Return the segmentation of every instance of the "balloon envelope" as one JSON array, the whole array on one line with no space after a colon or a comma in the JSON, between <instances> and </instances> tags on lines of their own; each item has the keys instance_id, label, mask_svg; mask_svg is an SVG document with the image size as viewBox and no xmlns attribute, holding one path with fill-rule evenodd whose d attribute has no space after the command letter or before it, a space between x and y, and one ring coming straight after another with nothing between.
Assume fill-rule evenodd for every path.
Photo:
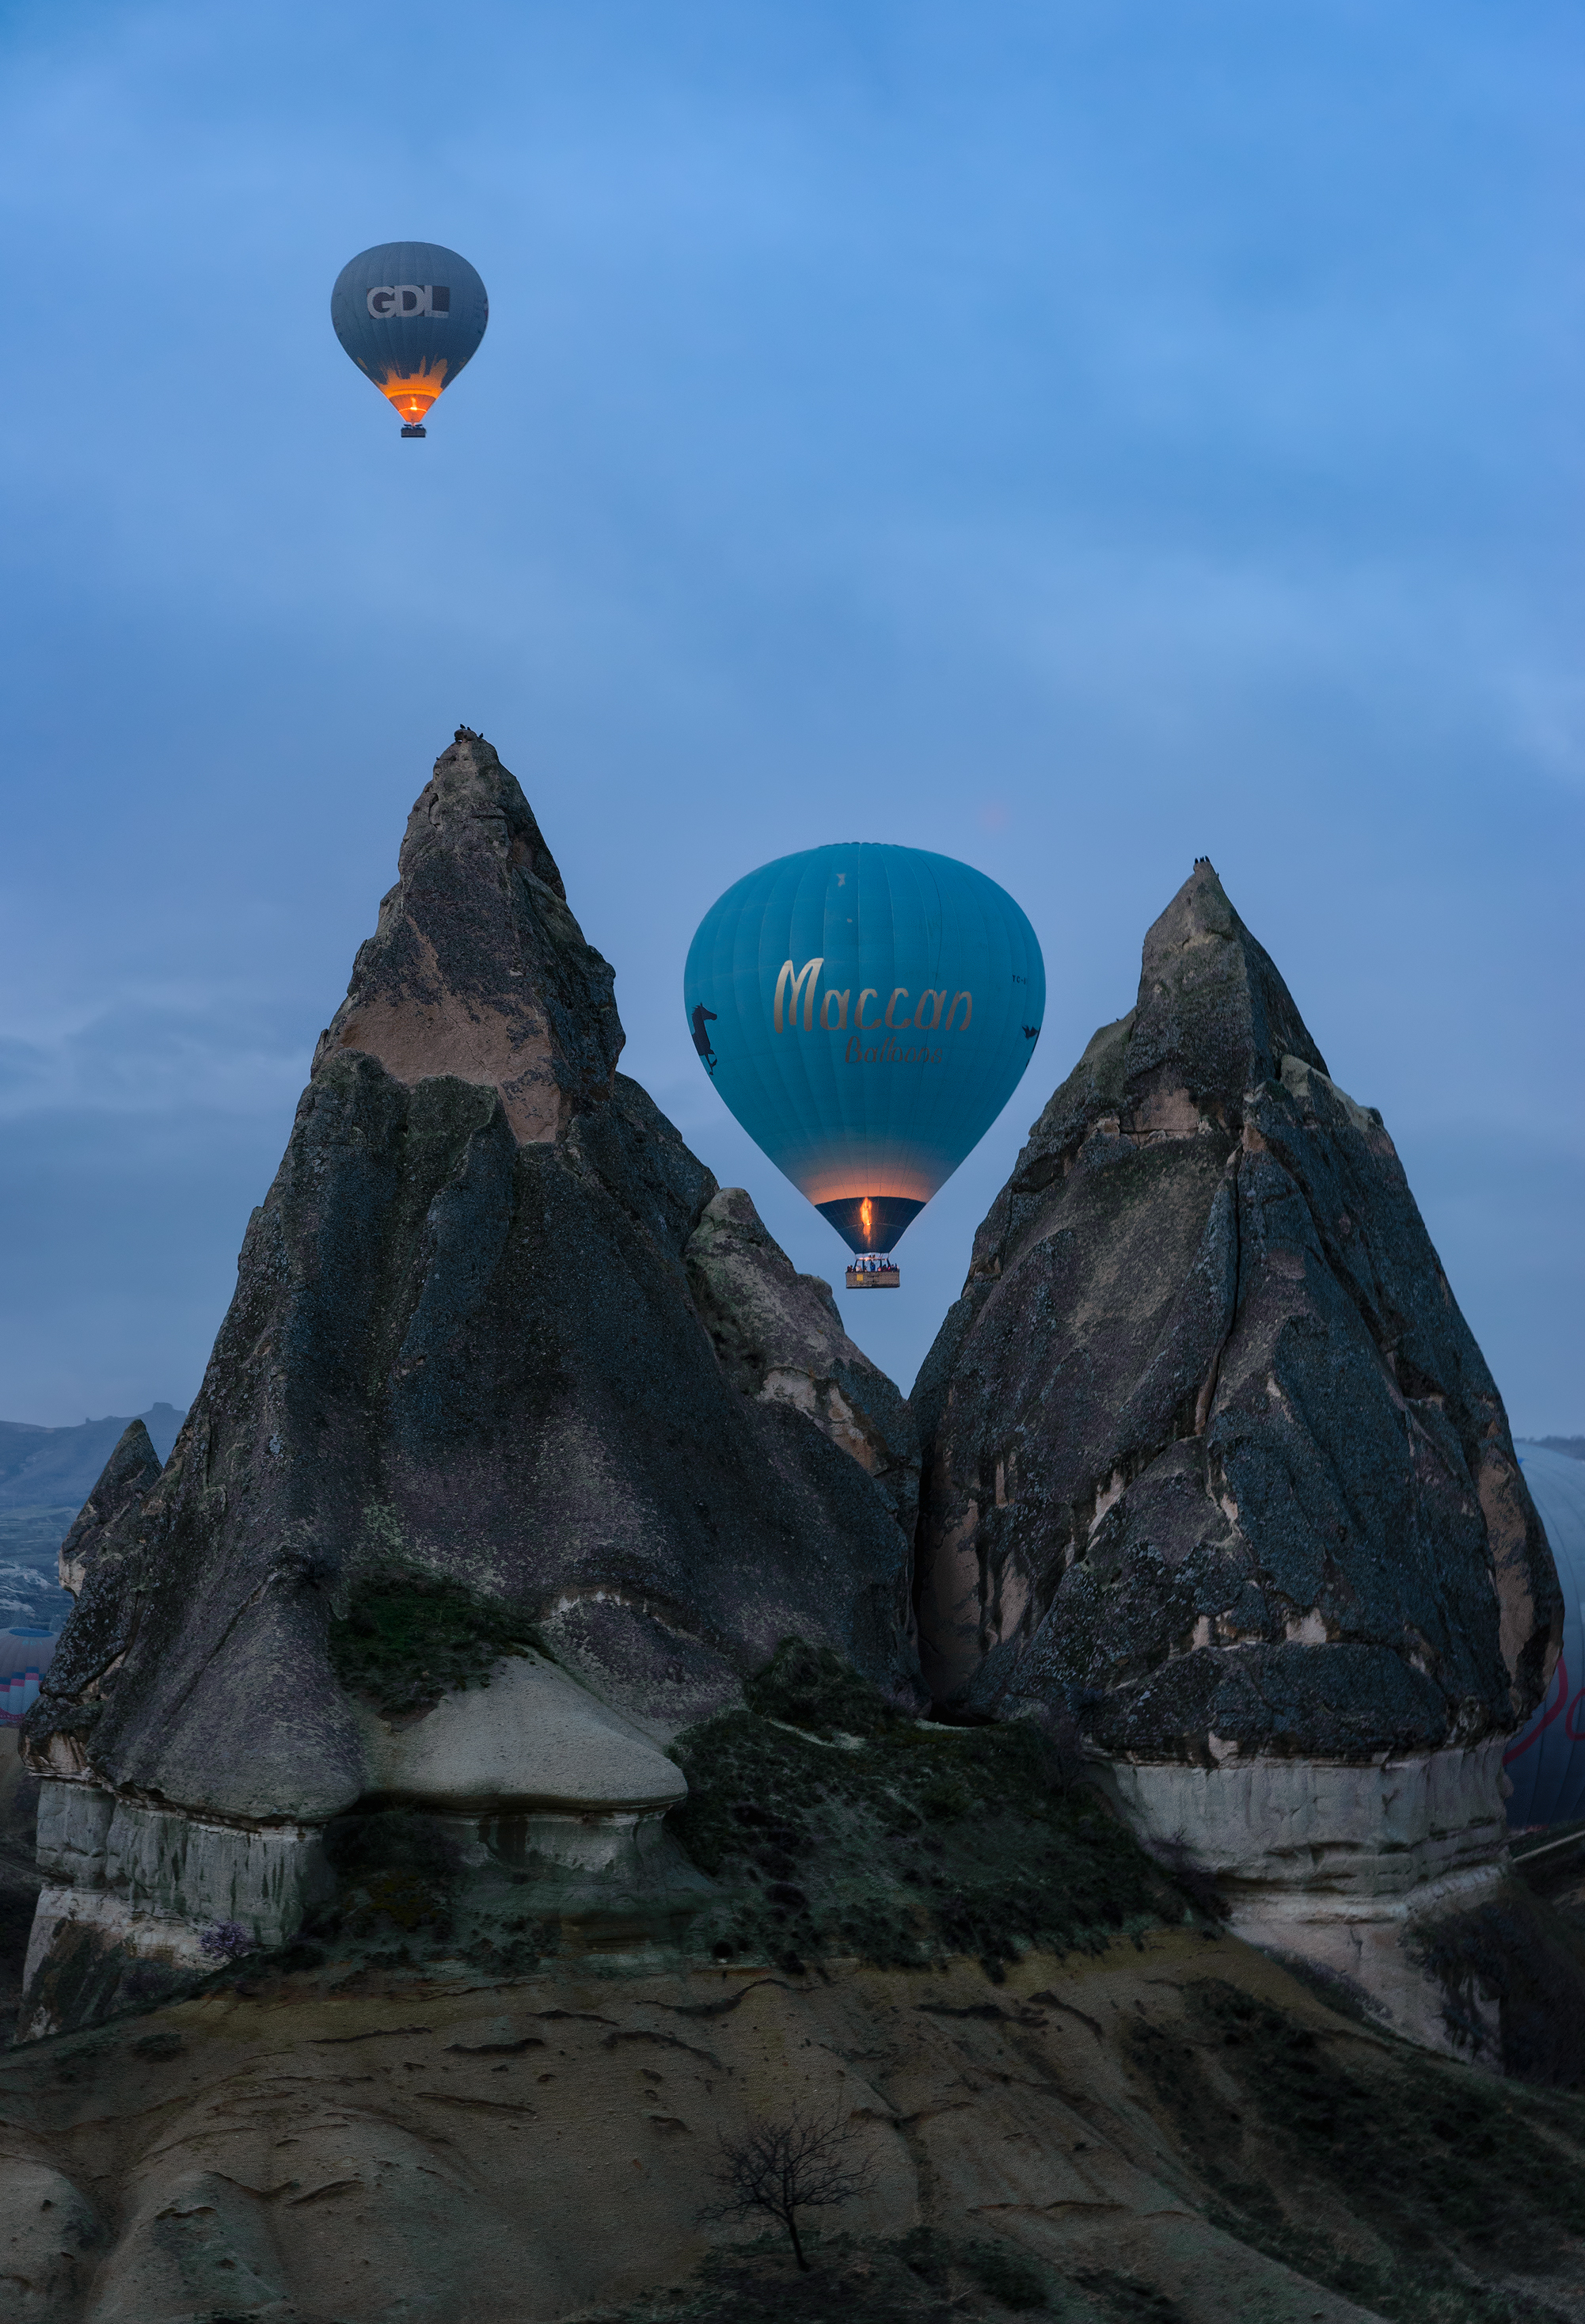
<instances>
[{"instance_id":1,"label":"balloon envelope","mask_svg":"<svg viewBox=\"0 0 1585 2324\"><path fill-rule=\"evenodd\" d=\"M1547 1697L1505 1753L1504 1768L1514 1788L1507 1804L1512 1828L1572 1821L1585 1815L1585 1463L1540 1446L1518 1447L1525 1479L1547 1534L1564 1600L1563 1635L1558 1665Z\"/></svg>"},{"instance_id":2,"label":"balloon envelope","mask_svg":"<svg viewBox=\"0 0 1585 2324\"><path fill-rule=\"evenodd\" d=\"M0 1633L0 1726L18 1726L39 1696L41 1674L48 1668L57 1642L56 1637L40 1626L23 1626Z\"/></svg>"},{"instance_id":3,"label":"balloon envelope","mask_svg":"<svg viewBox=\"0 0 1585 2324\"><path fill-rule=\"evenodd\" d=\"M56 1637L41 1626L25 1625L0 1632L0 1682L28 1669L41 1670L48 1666L58 1641Z\"/></svg>"},{"instance_id":4,"label":"balloon envelope","mask_svg":"<svg viewBox=\"0 0 1585 2324\"><path fill-rule=\"evenodd\" d=\"M1044 962L1031 925L1013 899L985 875L951 858L902 846L853 843L809 850L765 865L732 887L704 918L687 954L684 1000L696 1047L729 1108L766 1154L856 1250L888 1250L1000 1114L1027 1066L1041 1026L1045 994Z\"/></svg>"},{"instance_id":5,"label":"balloon envelope","mask_svg":"<svg viewBox=\"0 0 1585 2324\"><path fill-rule=\"evenodd\" d=\"M488 320L488 300L481 277L465 259L443 246L422 243L394 243L373 247L351 260L337 277L331 297L331 321L343 348L410 425L416 426L478 348Z\"/></svg>"}]
</instances>

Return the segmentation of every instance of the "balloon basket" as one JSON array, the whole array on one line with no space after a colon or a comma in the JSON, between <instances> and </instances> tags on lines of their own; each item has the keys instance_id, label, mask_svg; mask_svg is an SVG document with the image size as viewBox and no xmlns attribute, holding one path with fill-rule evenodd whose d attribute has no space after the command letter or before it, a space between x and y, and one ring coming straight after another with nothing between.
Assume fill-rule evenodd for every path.
<instances>
[{"instance_id":1,"label":"balloon basket","mask_svg":"<svg viewBox=\"0 0 1585 2324\"><path fill-rule=\"evenodd\" d=\"M880 1267L866 1270L851 1265L846 1271L846 1287L854 1290L876 1288L896 1288L900 1286L900 1271L895 1264L889 1262Z\"/></svg>"},{"instance_id":2,"label":"balloon basket","mask_svg":"<svg viewBox=\"0 0 1585 2324\"><path fill-rule=\"evenodd\" d=\"M405 424L401 427L401 434L403 438L421 438L427 436L427 429L422 424Z\"/></svg>"}]
</instances>

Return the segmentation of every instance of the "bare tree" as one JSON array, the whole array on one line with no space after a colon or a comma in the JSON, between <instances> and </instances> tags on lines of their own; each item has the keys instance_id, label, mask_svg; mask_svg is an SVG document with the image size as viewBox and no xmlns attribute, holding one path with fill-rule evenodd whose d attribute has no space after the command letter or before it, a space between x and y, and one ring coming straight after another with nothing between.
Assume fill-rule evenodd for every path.
<instances>
[{"instance_id":1,"label":"bare tree","mask_svg":"<svg viewBox=\"0 0 1585 2324\"><path fill-rule=\"evenodd\" d=\"M723 2190L722 2199L701 2212L701 2219L747 2219L758 2214L778 2220L787 2230L799 2270L809 2271L797 2224L799 2211L839 2205L869 2191L875 2181L868 2160L854 2156L855 2133L840 2112L825 2119L796 2114L785 2122L755 2124L738 2138L720 2137L723 2162L716 2177Z\"/></svg>"}]
</instances>

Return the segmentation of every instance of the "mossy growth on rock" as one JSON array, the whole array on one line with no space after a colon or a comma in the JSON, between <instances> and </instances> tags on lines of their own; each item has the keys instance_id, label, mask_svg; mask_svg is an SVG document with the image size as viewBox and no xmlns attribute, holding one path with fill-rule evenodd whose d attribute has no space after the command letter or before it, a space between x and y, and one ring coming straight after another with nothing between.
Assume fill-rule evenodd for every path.
<instances>
[{"instance_id":1,"label":"mossy growth on rock","mask_svg":"<svg viewBox=\"0 0 1585 2324\"><path fill-rule=\"evenodd\" d=\"M330 1622L330 1655L336 1677L348 1692L362 1697L387 1717L421 1711L453 1690L488 1685L491 1669L504 1656L521 1654L527 1646L547 1651L530 1626L499 1605L493 1605L454 1581L411 1570L392 1570L362 1579L352 1588L346 1615Z\"/></svg>"},{"instance_id":2,"label":"mossy growth on rock","mask_svg":"<svg viewBox=\"0 0 1585 2324\"><path fill-rule=\"evenodd\" d=\"M1128 2038L1197 2173L1216 2197L1212 2217L1228 2233L1396 2324L1520 2324L1575 2311L1534 2296L1553 2267L1572 2297L1571 2240L1585 2235L1585 2099L1526 2089L1341 2029L1330 2036L1280 2008L1213 1978L1186 1990L1187 2025L1177 2030L1141 2021Z\"/></svg>"},{"instance_id":3,"label":"mossy growth on rock","mask_svg":"<svg viewBox=\"0 0 1585 2324\"><path fill-rule=\"evenodd\" d=\"M694 1861L720 1884L721 1900L700 1917L694 1932L721 1959L766 1958L789 1969L820 1957L855 1957L879 1966L925 1966L957 1953L978 1956L993 1979L1027 1948L1099 1950L1112 1936L1186 1918L1189 1902L1088 1791L1065 1785L1066 1762L1033 1721L971 1729L927 1725L904 1715L832 1654L787 1641L769 1667L745 1687L747 1704L683 1732L671 1749L691 1788L669 1826Z\"/></svg>"},{"instance_id":4,"label":"mossy growth on rock","mask_svg":"<svg viewBox=\"0 0 1585 2324\"><path fill-rule=\"evenodd\" d=\"M782 1640L769 1664L743 1685L744 1700L751 1711L829 1739L839 1734L865 1738L898 1732L917 1723L908 1713L899 1711L831 1649L795 1637Z\"/></svg>"}]
</instances>

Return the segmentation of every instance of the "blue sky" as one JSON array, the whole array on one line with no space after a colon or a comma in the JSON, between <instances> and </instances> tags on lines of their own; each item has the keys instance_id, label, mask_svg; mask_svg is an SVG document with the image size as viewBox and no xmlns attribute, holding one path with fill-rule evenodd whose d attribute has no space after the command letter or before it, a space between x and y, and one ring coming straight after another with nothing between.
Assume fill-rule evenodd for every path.
<instances>
[{"instance_id":1,"label":"blue sky","mask_svg":"<svg viewBox=\"0 0 1585 2324\"><path fill-rule=\"evenodd\" d=\"M963 1274L970 1240L1034 1117L1094 1027L1132 1002L1142 932L1203 853L1282 969L1339 1081L1385 1113L1452 1281L1522 1430L1585 1430L1580 1009L1585 688L1581 669L1585 32L1574 6L1420 0L654 0L251 6L11 4L0 8L0 171L8 280L0 772L0 1415L51 1424L193 1395L309 1062L387 885L409 806L459 719L488 733L534 802L587 936L615 963L625 1060L724 1181L747 1184L799 1266L833 1275L843 1249L727 1119L692 1056L677 993L688 938L714 896L754 863L835 836L917 843L975 862L1018 895L1042 938L1051 994L1037 1063L996 1129L908 1236L903 1289L848 1310L858 1338L907 1386ZM465 251L491 290L489 336L414 446L332 338L329 284L358 249L410 235Z\"/></svg>"}]
</instances>

